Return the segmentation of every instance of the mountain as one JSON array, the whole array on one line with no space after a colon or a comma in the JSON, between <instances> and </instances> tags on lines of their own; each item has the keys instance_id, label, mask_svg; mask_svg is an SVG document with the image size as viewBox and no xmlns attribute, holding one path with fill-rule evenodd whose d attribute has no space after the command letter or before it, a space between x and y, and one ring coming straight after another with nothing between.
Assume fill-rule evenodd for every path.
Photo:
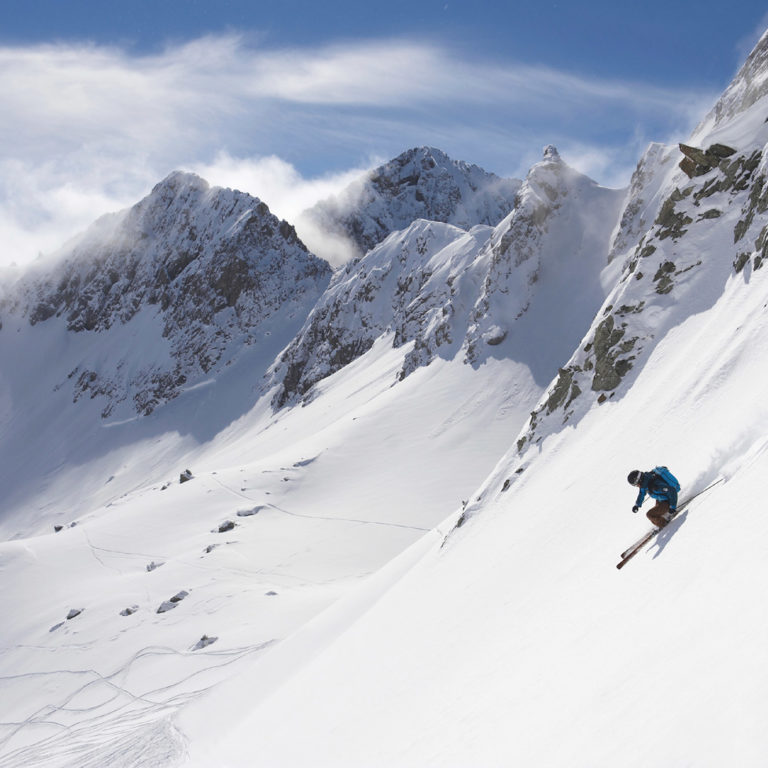
<instances>
[{"instance_id":1,"label":"mountain","mask_svg":"<svg viewBox=\"0 0 768 768\"><path fill-rule=\"evenodd\" d=\"M367 352L378 338L388 333L394 346L410 345L398 376L400 380L439 356L451 360L457 355L477 367L490 356L511 358L527 366L543 387L556 372L559 362L578 340L573 331L587 323L603 297L599 274L607 259L613 222L621 202L621 192L602 188L564 163L554 147L546 147L542 161L533 166L517 195L517 207L494 228L478 225L465 232L455 226L419 219L337 272L330 287L310 315L300 333L283 352L270 380L280 386L274 400L277 407L309 395L316 383Z\"/></svg>"},{"instance_id":2,"label":"mountain","mask_svg":"<svg viewBox=\"0 0 768 768\"><path fill-rule=\"evenodd\" d=\"M452 159L442 151L429 147L413 148L372 171L336 196L320 202L302 214L296 226L308 227L311 232L320 232L320 240L351 241L357 256L363 255L393 232L405 229L415 220L422 219L451 224L466 230L478 224L495 225L512 210L521 181L514 179L503 179L474 165ZM318 250L324 246L320 241Z\"/></svg>"},{"instance_id":3,"label":"mountain","mask_svg":"<svg viewBox=\"0 0 768 768\"><path fill-rule=\"evenodd\" d=\"M102 404L102 416L145 414L231 365L243 348L260 343L275 352L274 333L285 343L330 281L330 266L308 253L291 225L274 217L262 201L237 191L214 188L192 174L176 172L157 185L146 198L127 211L102 218L57 257L60 263L50 272L42 270L24 280L0 309L6 326L13 317L34 325L55 319L69 332L89 337L91 349L67 373L75 401L83 397L98 398ZM153 335L158 342L148 349L145 342ZM136 339L144 341L137 355Z\"/></svg>"},{"instance_id":4,"label":"mountain","mask_svg":"<svg viewBox=\"0 0 768 768\"><path fill-rule=\"evenodd\" d=\"M148 196L128 210L102 218L61 252L5 288L0 310L0 480L4 489L0 528L5 537L25 535L69 522L92 504L98 506L122 495L138 482L164 475L170 457L208 440L255 404L258 384L277 353L288 343L330 281L331 267L307 251L289 224L274 217L260 200L236 191L211 187L193 174L175 173L157 185Z\"/></svg>"},{"instance_id":5,"label":"mountain","mask_svg":"<svg viewBox=\"0 0 768 768\"><path fill-rule=\"evenodd\" d=\"M30 326L38 294L30 288L18 305L6 292L0 335L0 478L4 491L0 569L11 588L1 591L0 677L7 694L0 709L0 764L7 766L350 766L647 765L761 766L766 752L763 584L768 576L761 545L768 533L761 500L768 459L766 248L768 225L763 39L721 101L683 145L648 147L627 190L606 190L569 167L550 146L516 191L514 206L495 222L468 227L416 217L336 272L268 362L258 343L228 347L212 371L141 417L121 400L109 418L101 417L103 398L72 400L71 380L54 373L81 356L80 341L103 334L105 360L114 354L115 332L161 304L89 330L67 330L70 303ZM693 502L626 568L616 571L619 553L649 528L625 477L658 464L670 466ZM48 285L40 274L25 286Z\"/></svg>"},{"instance_id":6,"label":"mountain","mask_svg":"<svg viewBox=\"0 0 768 768\"><path fill-rule=\"evenodd\" d=\"M467 505L444 521L455 529L440 541L416 546L294 638L290 645L181 719L186 734L213 705L241 699L243 689L266 691L219 743L199 737L189 765L203 765L212 755L231 766L245 765L254 753L268 765L301 765L323 756L333 766L503 765L608 766L763 764L766 746L763 648L768 625L762 606L762 589L768 570L760 549L768 530L761 497L768 464L768 411L763 386L768 358L766 300L766 96L754 89L768 77L760 56L765 36L713 114L682 147L651 147L641 161L617 220L608 261L600 275L607 294L516 440ZM650 525L630 512L636 493L624 480L629 469L647 469L666 463L682 481L684 499L722 481L699 497L658 536L653 546L618 573L618 553ZM298 672L271 686L269 662Z\"/></svg>"}]
</instances>

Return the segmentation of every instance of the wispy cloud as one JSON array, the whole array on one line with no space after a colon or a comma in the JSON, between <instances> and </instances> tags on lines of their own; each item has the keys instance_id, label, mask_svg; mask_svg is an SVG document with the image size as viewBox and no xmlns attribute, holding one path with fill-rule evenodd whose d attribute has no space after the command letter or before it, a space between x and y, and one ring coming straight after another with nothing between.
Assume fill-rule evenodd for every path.
<instances>
[{"instance_id":1,"label":"wispy cloud","mask_svg":"<svg viewBox=\"0 0 768 768\"><path fill-rule=\"evenodd\" d=\"M581 155L604 158L591 164L613 181L629 167L633 148L621 150L640 124L651 139L693 126L714 95L661 88L652 85L582 77L548 68L470 59L454 50L413 40L372 40L308 49L267 49L232 35L203 38L140 57L116 47L57 45L0 48L0 100L5 115L0 128L0 262L27 261L41 251L47 251L104 212L130 205L175 167L196 170L213 183L244 187L286 217L336 191L376 158L386 158L416 144L435 144L458 157L502 173L524 173L529 158L545 143L563 141L582 147Z\"/></svg>"}]
</instances>

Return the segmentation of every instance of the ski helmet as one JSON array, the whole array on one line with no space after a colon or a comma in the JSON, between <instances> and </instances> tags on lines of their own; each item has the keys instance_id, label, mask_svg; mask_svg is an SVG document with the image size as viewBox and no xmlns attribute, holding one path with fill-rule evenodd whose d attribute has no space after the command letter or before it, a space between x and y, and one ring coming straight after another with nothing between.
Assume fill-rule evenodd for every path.
<instances>
[{"instance_id":1,"label":"ski helmet","mask_svg":"<svg viewBox=\"0 0 768 768\"><path fill-rule=\"evenodd\" d=\"M641 474L640 470L633 470L628 474L627 480L630 485L636 485L640 478Z\"/></svg>"}]
</instances>

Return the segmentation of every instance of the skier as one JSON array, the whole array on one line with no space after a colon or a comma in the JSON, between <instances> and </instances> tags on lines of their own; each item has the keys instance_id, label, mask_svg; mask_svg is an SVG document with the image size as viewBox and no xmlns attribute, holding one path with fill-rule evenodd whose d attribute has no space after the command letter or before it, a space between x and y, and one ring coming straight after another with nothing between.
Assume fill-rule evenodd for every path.
<instances>
[{"instance_id":1,"label":"skier","mask_svg":"<svg viewBox=\"0 0 768 768\"><path fill-rule=\"evenodd\" d=\"M671 472L664 466L660 466L648 472L643 472L636 470L630 472L627 479L630 484L640 488L635 504L632 508L633 513L637 513L647 494L656 500L655 506L647 512L646 516L658 528L664 528L677 512L678 494L680 484Z\"/></svg>"}]
</instances>

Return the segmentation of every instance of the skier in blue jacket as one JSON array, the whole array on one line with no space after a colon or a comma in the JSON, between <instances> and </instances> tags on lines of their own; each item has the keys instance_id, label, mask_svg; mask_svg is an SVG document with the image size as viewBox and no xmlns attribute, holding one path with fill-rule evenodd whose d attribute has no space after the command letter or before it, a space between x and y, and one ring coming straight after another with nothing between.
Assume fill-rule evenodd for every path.
<instances>
[{"instance_id":1,"label":"skier in blue jacket","mask_svg":"<svg viewBox=\"0 0 768 768\"><path fill-rule=\"evenodd\" d=\"M658 467L648 472L643 472L636 470L630 472L627 479L630 484L639 488L637 499L632 509L633 513L637 512L645 499L646 493L656 500L656 505L645 514L651 522L659 528L664 528L677 512L678 494L680 486L677 480L666 467Z\"/></svg>"}]
</instances>

